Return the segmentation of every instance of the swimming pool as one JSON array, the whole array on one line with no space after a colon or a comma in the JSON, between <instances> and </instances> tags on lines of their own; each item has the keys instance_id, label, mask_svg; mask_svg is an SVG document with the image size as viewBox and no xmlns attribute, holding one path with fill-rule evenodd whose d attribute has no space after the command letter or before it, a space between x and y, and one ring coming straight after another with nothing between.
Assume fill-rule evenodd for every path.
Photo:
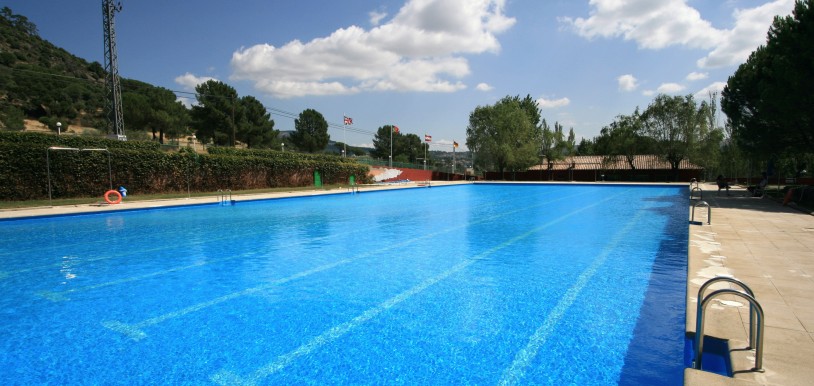
<instances>
[{"instance_id":1,"label":"swimming pool","mask_svg":"<svg viewBox=\"0 0 814 386\"><path fill-rule=\"evenodd\" d=\"M211 205L0 222L0 326L0 379L4 384L125 383L253 384L612 384L682 384L683 365L688 191L679 186L478 184L450 187L246 202L230 206Z\"/></svg>"}]
</instances>

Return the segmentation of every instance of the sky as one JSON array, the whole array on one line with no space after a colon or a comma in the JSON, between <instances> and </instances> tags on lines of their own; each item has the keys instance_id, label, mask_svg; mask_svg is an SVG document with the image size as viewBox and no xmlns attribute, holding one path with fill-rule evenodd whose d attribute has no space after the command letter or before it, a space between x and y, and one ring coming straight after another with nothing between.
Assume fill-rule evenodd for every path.
<instances>
[{"instance_id":1,"label":"sky","mask_svg":"<svg viewBox=\"0 0 814 386\"><path fill-rule=\"evenodd\" d=\"M402 133L432 136L430 150L451 150L455 140L464 151L469 114L478 106L491 105L506 96L531 96L540 106L543 118L552 126L557 121L579 138L591 139L618 116L646 108L658 94L695 96L697 101L708 99L709 91L721 92L727 80L758 46L765 43L774 15L790 15L794 0L432 0L336 1L200 0L192 1L122 0L122 9L114 17L120 75L176 91L179 98L190 96L197 84L213 78L234 87L240 96L253 95L270 110L277 130L294 130L294 116L309 108L319 111L331 125L330 139L360 146L372 146L373 135L381 125L397 125ZM0 4L36 23L41 37L83 59L104 63L101 0L0 0ZM344 116L352 118L353 126L342 126Z\"/></svg>"}]
</instances>

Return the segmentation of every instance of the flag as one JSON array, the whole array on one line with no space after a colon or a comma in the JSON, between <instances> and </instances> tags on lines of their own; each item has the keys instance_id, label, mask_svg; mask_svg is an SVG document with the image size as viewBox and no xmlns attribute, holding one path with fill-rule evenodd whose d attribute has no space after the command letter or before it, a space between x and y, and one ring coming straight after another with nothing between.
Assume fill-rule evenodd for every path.
<instances>
[{"instance_id":1,"label":"flag","mask_svg":"<svg viewBox=\"0 0 814 386\"><path fill-rule=\"evenodd\" d=\"M393 128L393 132L395 133L399 133L399 129L398 127L394 125Z\"/></svg>"},{"instance_id":2,"label":"flag","mask_svg":"<svg viewBox=\"0 0 814 386\"><path fill-rule=\"evenodd\" d=\"M344 116L344 125L352 125L353 123L353 121L351 117Z\"/></svg>"},{"instance_id":3,"label":"flag","mask_svg":"<svg viewBox=\"0 0 814 386\"><path fill-rule=\"evenodd\" d=\"M456 148L460 145L456 142L454 141L453 141L453 147Z\"/></svg>"},{"instance_id":4,"label":"flag","mask_svg":"<svg viewBox=\"0 0 814 386\"><path fill-rule=\"evenodd\" d=\"M425 142L429 142L428 143L432 141L432 137L430 135L426 134L425 135Z\"/></svg>"}]
</instances>

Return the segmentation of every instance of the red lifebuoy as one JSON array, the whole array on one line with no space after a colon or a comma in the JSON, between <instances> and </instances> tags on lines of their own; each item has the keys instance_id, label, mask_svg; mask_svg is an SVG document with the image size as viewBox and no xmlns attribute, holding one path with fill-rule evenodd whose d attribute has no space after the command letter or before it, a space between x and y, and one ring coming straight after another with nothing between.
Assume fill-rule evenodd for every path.
<instances>
[{"instance_id":1,"label":"red lifebuoy","mask_svg":"<svg viewBox=\"0 0 814 386\"><path fill-rule=\"evenodd\" d=\"M119 204L122 200L122 196L118 191L114 190L108 190L104 195L104 200L109 204ZM117 197L115 201L111 201L110 197L108 197L112 194Z\"/></svg>"}]
</instances>

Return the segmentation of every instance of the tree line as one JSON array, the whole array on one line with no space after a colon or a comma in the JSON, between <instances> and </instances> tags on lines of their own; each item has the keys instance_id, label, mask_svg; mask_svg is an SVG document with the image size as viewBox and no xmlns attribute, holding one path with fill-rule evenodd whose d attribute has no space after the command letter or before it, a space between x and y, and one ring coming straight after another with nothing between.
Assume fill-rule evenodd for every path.
<instances>
[{"instance_id":1,"label":"tree line","mask_svg":"<svg viewBox=\"0 0 814 386\"><path fill-rule=\"evenodd\" d=\"M603 127L598 136L575 143L572 128L566 136L560 123L554 122L553 131L541 116L541 111L531 97L507 96L492 105L476 107L470 114L467 130L467 146L473 151L477 170L521 171L545 161L549 170L554 161L573 155L600 155L610 158L625 157L631 169L636 169L633 160L636 155L654 154L669 164L676 175L681 161L688 160L705 168L708 177L719 174L735 176L752 176L764 170L770 174L802 176L814 158L814 92L814 0L797 0L792 16L776 17L767 36L767 43L759 48L730 76L721 96L721 109L726 115L725 126L719 126L717 95L711 92L707 99L698 101L693 95L679 96L659 95L642 111L637 107L632 113L619 115L609 124Z\"/></svg>"}]
</instances>

